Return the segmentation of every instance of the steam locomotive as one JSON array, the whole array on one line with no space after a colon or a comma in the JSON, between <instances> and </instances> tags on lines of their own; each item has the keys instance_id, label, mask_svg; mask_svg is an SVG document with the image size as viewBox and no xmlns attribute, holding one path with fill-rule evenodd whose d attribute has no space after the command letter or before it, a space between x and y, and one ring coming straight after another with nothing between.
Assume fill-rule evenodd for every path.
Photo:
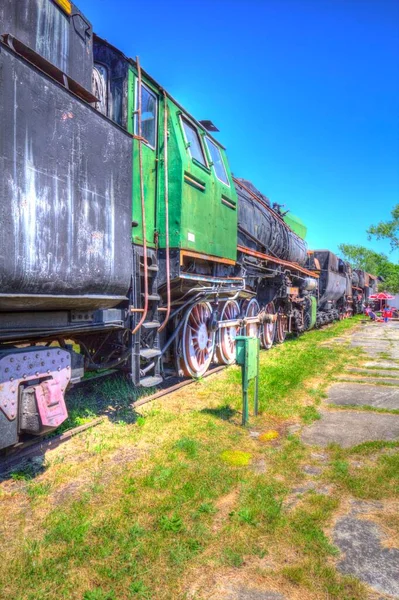
<instances>
[{"instance_id":1,"label":"steam locomotive","mask_svg":"<svg viewBox=\"0 0 399 600\"><path fill-rule=\"evenodd\" d=\"M2 224L0 246L0 449L12 446L25 434L40 435L59 426L67 418L66 388L81 379L86 371L117 368L129 375L136 386L156 386L171 373L200 378L213 362L230 365L235 359L235 338L238 332L260 337L263 349L284 341L288 332L301 332L360 311L377 280L369 274L352 272L350 266L327 250L307 252L306 228L300 219L274 205L246 179L232 177L224 148L214 136L215 126L209 121L197 121L135 61L95 34L89 21L70 0L0 0L0 211Z\"/></svg>"}]
</instances>

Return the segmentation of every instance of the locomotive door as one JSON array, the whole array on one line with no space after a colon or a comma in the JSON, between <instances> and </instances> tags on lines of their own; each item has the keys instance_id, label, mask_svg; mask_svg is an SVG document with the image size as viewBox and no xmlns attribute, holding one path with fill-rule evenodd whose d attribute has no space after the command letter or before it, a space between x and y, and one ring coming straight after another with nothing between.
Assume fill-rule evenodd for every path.
<instances>
[{"instance_id":1,"label":"locomotive door","mask_svg":"<svg viewBox=\"0 0 399 600\"><path fill-rule=\"evenodd\" d=\"M142 173L144 188L146 227L146 238L149 246L154 246L154 242L157 186L158 125L159 98L153 89L142 81L141 88L141 135L144 140L142 144ZM133 220L139 224L133 229L134 243L142 245L143 241L140 188L139 140L134 139L133 166ZM138 78L134 75L134 111L138 110L139 100ZM137 114L135 111L134 118L134 134L139 136L139 126Z\"/></svg>"}]
</instances>

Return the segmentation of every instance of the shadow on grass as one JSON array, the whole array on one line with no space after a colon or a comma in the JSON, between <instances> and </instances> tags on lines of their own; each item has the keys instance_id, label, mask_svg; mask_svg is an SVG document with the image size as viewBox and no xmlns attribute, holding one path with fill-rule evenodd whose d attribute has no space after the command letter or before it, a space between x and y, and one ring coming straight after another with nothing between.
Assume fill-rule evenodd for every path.
<instances>
[{"instance_id":1,"label":"shadow on grass","mask_svg":"<svg viewBox=\"0 0 399 600\"><path fill-rule=\"evenodd\" d=\"M46 470L46 464L45 455L48 448L45 442L59 435L77 427L87 424L99 417L103 417L116 424L134 424L140 416L131 405L139 399L154 393L154 388L136 388L128 377L119 373L114 373L102 379L88 380L84 386L78 385L66 393L66 402L68 410L68 418L55 430L43 437L44 444L42 448L35 449L34 456L27 458L21 457L18 461L18 454L12 455L8 455L12 463L9 468L6 464L2 467L2 459L8 460L6 455L0 457L0 482L8 479L28 482ZM31 436L27 440L36 439Z\"/></svg>"},{"instance_id":2,"label":"shadow on grass","mask_svg":"<svg viewBox=\"0 0 399 600\"><path fill-rule=\"evenodd\" d=\"M232 420L233 416L237 414L237 411L227 404L225 404L217 408L205 408L200 411L201 413L213 416L226 421Z\"/></svg>"}]
</instances>

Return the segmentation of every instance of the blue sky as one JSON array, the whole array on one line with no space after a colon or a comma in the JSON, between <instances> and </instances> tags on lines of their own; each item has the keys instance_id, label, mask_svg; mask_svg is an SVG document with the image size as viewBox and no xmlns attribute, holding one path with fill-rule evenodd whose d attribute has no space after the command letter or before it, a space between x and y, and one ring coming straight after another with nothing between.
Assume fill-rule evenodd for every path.
<instances>
[{"instance_id":1,"label":"blue sky","mask_svg":"<svg viewBox=\"0 0 399 600\"><path fill-rule=\"evenodd\" d=\"M181 0L156 0L141 2L130 0L75 0L92 23L96 32L132 57L139 55L143 67L188 109L197 119L212 119L220 130L218 138L226 146L233 174L249 179L273 201L284 204L304 220L308 227L308 243L313 248L327 247L335 252L340 242L365 245L378 251L389 251L389 243L367 241L366 229L371 224L388 217L392 206L399 201L399 4L396 0ZM390 259L399 260L398 252Z\"/></svg>"}]
</instances>

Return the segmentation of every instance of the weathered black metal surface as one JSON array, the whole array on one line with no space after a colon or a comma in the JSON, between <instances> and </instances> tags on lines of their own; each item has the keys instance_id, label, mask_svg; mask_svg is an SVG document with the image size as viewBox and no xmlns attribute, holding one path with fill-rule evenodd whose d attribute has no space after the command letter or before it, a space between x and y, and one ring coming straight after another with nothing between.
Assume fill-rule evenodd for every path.
<instances>
[{"instance_id":1,"label":"weathered black metal surface","mask_svg":"<svg viewBox=\"0 0 399 600\"><path fill-rule=\"evenodd\" d=\"M128 135L85 103L42 74L2 44L0 50L0 194L0 310L14 310L22 308L15 295L24 295L23 304L27 310L69 308L73 297L73 309L114 306L127 294L131 276L131 263L132 143Z\"/></svg>"},{"instance_id":2,"label":"weathered black metal surface","mask_svg":"<svg viewBox=\"0 0 399 600\"><path fill-rule=\"evenodd\" d=\"M18 441L18 420L16 419L10 421L0 409L0 449L16 444Z\"/></svg>"},{"instance_id":3,"label":"weathered black metal surface","mask_svg":"<svg viewBox=\"0 0 399 600\"><path fill-rule=\"evenodd\" d=\"M72 15L68 16L59 6L51 0L0 0L0 35L11 34L41 55L75 80L87 89L91 90L91 83L93 60L92 51L93 37L92 26L76 6L72 4Z\"/></svg>"},{"instance_id":4,"label":"weathered black metal surface","mask_svg":"<svg viewBox=\"0 0 399 600\"><path fill-rule=\"evenodd\" d=\"M359 277L358 273L354 270L352 272L352 282L353 286L359 287Z\"/></svg>"},{"instance_id":5,"label":"weathered black metal surface","mask_svg":"<svg viewBox=\"0 0 399 600\"><path fill-rule=\"evenodd\" d=\"M269 204L269 200L258 191L248 181L243 180L245 187L250 187L250 191L260 198L261 202L257 201L245 188L236 183L235 185L238 196L238 243L251 249L268 254L280 259L294 262L300 265L304 265L307 259L307 247L305 242L284 224L282 220L273 210L261 204Z\"/></svg>"},{"instance_id":6,"label":"weathered black metal surface","mask_svg":"<svg viewBox=\"0 0 399 600\"><path fill-rule=\"evenodd\" d=\"M326 309L332 306L347 293L348 276L344 271L344 262L331 252L326 250L316 251L313 256L319 261L321 268L319 282L319 296L318 309Z\"/></svg>"},{"instance_id":7,"label":"weathered black metal surface","mask_svg":"<svg viewBox=\"0 0 399 600\"><path fill-rule=\"evenodd\" d=\"M96 106L101 112L123 127L127 129L128 70L128 61L121 52L104 40L94 35L93 51L94 59L93 84L93 93L99 100Z\"/></svg>"}]
</instances>

